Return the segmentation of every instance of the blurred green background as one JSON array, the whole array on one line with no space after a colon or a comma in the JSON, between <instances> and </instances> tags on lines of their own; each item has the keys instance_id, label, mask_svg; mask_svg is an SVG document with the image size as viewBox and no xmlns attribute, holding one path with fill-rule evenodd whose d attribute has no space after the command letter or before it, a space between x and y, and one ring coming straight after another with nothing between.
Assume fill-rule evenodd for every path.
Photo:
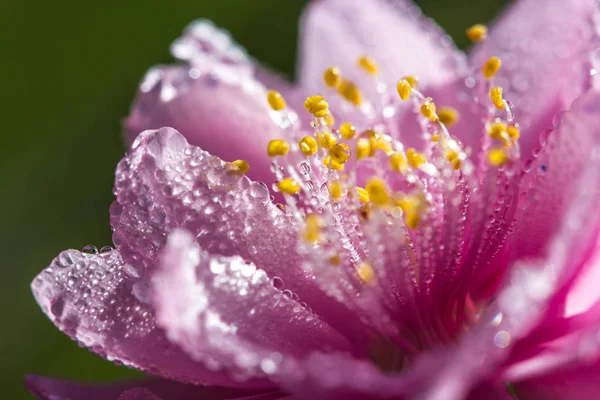
<instances>
[{"instance_id":1,"label":"blurred green background","mask_svg":"<svg viewBox=\"0 0 600 400\"><path fill-rule=\"evenodd\" d=\"M106 380L133 376L135 372L115 366L83 350L56 329L39 310L30 293L29 282L63 248L80 248L90 243L100 246L111 244L108 214L115 165L124 153L119 122L127 113L141 77L149 66L170 61L168 46L188 22L199 17L209 18L228 30L253 56L276 69L293 76L299 16L306 0L143 0L107 0L99 2L74 0L0 0L0 7L0 111L1 118L0 171L0 240L2 252L0 275L0 304L4 304L0 334L0 354L1 398L15 400L29 398L21 382L28 372L87 380ZM464 29L473 23L490 21L499 11L506 0L420 0L419 5L451 34L461 47L465 47Z\"/></svg>"}]
</instances>

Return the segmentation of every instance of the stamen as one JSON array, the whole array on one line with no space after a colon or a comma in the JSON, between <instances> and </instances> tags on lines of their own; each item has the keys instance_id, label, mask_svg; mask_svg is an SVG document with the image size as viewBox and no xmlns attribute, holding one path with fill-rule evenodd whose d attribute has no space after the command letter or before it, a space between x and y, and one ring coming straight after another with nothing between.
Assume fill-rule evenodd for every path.
<instances>
[{"instance_id":1,"label":"stamen","mask_svg":"<svg viewBox=\"0 0 600 400\"><path fill-rule=\"evenodd\" d=\"M335 145L337 141L334 136L331 132L327 131L328 132L319 132L317 135L318 144L323 148L327 150L329 150Z\"/></svg>"},{"instance_id":2,"label":"stamen","mask_svg":"<svg viewBox=\"0 0 600 400\"><path fill-rule=\"evenodd\" d=\"M278 92L273 90L269 90L267 94L267 99L269 104L272 109L276 111L280 111L284 109L286 107L286 103L284 97Z\"/></svg>"},{"instance_id":3,"label":"stamen","mask_svg":"<svg viewBox=\"0 0 600 400\"><path fill-rule=\"evenodd\" d=\"M359 200L361 203L365 203L369 202L369 195L367 191L363 188L359 187L356 187L356 190L358 194L359 198Z\"/></svg>"},{"instance_id":4,"label":"stamen","mask_svg":"<svg viewBox=\"0 0 600 400\"><path fill-rule=\"evenodd\" d=\"M362 96L358 88L352 81L346 80L342 80L337 89L339 94L343 97L348 101L356 106L360 106L362 102Z\"/></svg>"},{"instance_id":5,"label":"stamen","mask_svg":"<svg viewBox=\"0 0 600 400\"><path fill-rule=\"evenodd\" d=\"M508 157L505 151L501 148L495 148L488 151L488 160L490 164L496 167L499 167L505 164L508 159Z\"/></svg>"},{"instance_id":6,"label":"stamen","mask_svg":"<svg viewBox=\"0 0 600 400\"><path fill-rule=\"evenodd\" d=\"M351 150L349 146L343 143L339 144L336 144L330 149L329 154L333 161L339 164L345 164L349 159Z\"/></svg>"},{"instance_id":7,"label":"stamen","mask_svg":"<svg viewBox=\"0 0 600 400\"><path fill-rule=\"evenodd\" d=\"M290 178L286 178L278 182L277 186L279 190L283 193L284 193L292 195L296 194L300 191L300 187L298 183L294 180Z\"/></svg>"},{"instance_id":8,"label":"stamen","mask_svg":"<svg viewBox=\"0 0 600 400\"><path fill-rule=\"evenodd\" d=\"M503 123L495 123L490 126L490 127L488 131L489 136L493 139L496 140L501 140L504 133L505 133L507 126Z\"/></svg>"},{"instance_id":9,"label":"stamen","mask_svg":"<svg viewBox=\"0 0 600 400\"><path fill-rule=\"evenodd\" d=\"M341 82L342 78L341 75L341 71L336 67L330 67L324 72L323 79L326 85L333 88L337 88Z\"/></svg>"},{"instance_id":10,"label":"stamen","mask_svg":"<svg viewBox=\"0 0 600 400\"><path fill-rule=\"evenodd\" d=\"M487 37L487 30L488 32L487 26L486 26L482 24L476 24L469 28L466 32L467 37L473 42L478 42L486 39Z\"/></svg>"},{"instance_id":11,"label":"stamen","mask_svg":"<svg viewBox=\"0 0 600 400\"><path fill-rule=\"evenodd\" d=\"M375 274L373 269L371 265L367 262L363 261L358 265L356 270L359 278L363 283L364 284L368 284L374 281L375 277Z\"/></svg>"},{"instance_id":12,"label":"stamen","mask_svg":"<svg viewBox=\"0 0 600 400\"><path fill-rule=\"evenodd\" d=\"M327 113L323 118L324 121L326 126L329 127L333 126L335 122L335 120L332 114L331 113Z\"/></svg>"},{"instance_id":13,"label":"stamen","mask_svg":"<svg viewBox=\"0 0 600 400\"><path fill-rule=\"evenodd\" d=\"M403 79L398 82L397 86L397 90L398 94L402 100L407 100L409 97L411 93L412 86L410 82L406 79Z\"/></svg>"},{"instance_id":14,"label":"stamen","mask_svg":"<svg viewBox=\"0 0 600 400\"><path fill-rule=\"evenodd\" d=\"M492 87L490 90L490 97L492 100L497 109L501 110L505 109L505 102L502 96L504 90L500 87Z\"/></svg>"},{"instance_id":15,"label":"stamen","mask_svg":"<svg viewBox=\"0 0 600 400\"><path fill-rule=\"evenodd\" d=\"M231 164L237 167L243 174L247 174L250 168L249 163L243 160L236 160L231 163Z\"/></svg>"},{"instance_id":16,"label":"stamen","mask_svg":"<svg viewBox=\"0 0 600 400\"><path fill-rule=\"evenodd\" d=\"M447 160L452 164L455 170L456 170L460 169L461 163L461 161L459 157L459 153L453 150L448 150L445 155Z\"/></svg>"},{"instance_id":17,"label":"stamen","mask_svg":"<svg viewBox=\"0 0 600 400\"><path fill-rule=\"evenodd\" d=\"M357 141L356 148L356 159L360 160L367 157L372 157L375 153L377 148L376 145L376 140L373 138L361 138Z\"/></svg>"},{"instance_id":18,"label":"stamen","mask_svg":"<svg viewBox=\"0 0 600 400\"><path fill-rule=\"evenodd\" d=\"M331 156L327 156L324 160L323 164L328 168L334 170L341 171L344 169L344 165L334 160Z\"/></svg>"},{"instance_id":19,"label":"stamen","mask_svg":"<svg viewBox=\"0 0 600 400\"><path fill-rule=\"evenodd\" d=\"M352 124L348 123L345 123L340 126L339 130L342 137L347 140L351 140L355 135L356 133L356 129Z\"/></svg>"},{"instance_id":20,"label":"stamen","mask_svg":"<svg viewBox=\"0 0 600 400\"><path fill-rule=\"evenodd\" d=\"M275 139L268 142L267 152L268 156L272 157L281 156L285 156L289 151L290 147L288 143L284 140L280 139Z\"/></svg>"},{"instance_id":21,"label":"stamen","mask_svg":"<svg viewBox=\"0 0 600 400\"><path fill-rule=\"evenodd\" d=\"M317 141L311 136L305 136L300 140L298 144L300 149L305 156L310 156L315 154L317 152L318 148Z\"/></svg>"},{"instance_id":22,"label":"stamen","mask_svg":"<svg viewBox=\"0 0 600 400\"><path fill-rule=\"evenodd\" d=\"M487 60L482 69L482 73L485 78L489 80L490 79L494 77L495 75L499 70L502 64L500 58L496 57L492 57Z\"/></svg>"},{"instance_id":23,"label":"stamen","mask_svg":"<svg viewBox=\"0 0 600 400\"><path fill-rule=\"evenodd\" d=\"M379 206L383 206L388 205L390 201L390 197L387 190L385 183L380 179L375 178L370 180L367 184L365 188L370 200L374 204Z\"/></svg>"},{"instance_id":24,"label":"stamen","mask_svg":"<svg viewBox=\"0 0 600 400\"><path fill-rule=\"evenodd\" d=\"M459 118L459 114L457 110L453 108L449 107L443 107L439 110L438 114L438 118L440 122L447 126L451 126L458 122Z\"/></svg>"},{"instance_id":25,"label":"stamen","mask_svg":"<svg viewBox=\"0 0 600 400\"><path fill-rule=\"evenodd\" d=\"M409 75L404 77L401 79L408 81L408 83L412 86L410 87L416 88L418 85L419 80L418 77L411 75Z\"/></svg>"},{"instance_id":26,"label":"stamen","mask_svg":"<svg viewBox=\"0 0 600 400\"><path fill-rule=\"evenodd\" d=\"M329 106L327 102L323 97L318 95L308 97L305 101L304 106L308 112L312 114L316 118L322 118L329 113Z\"/></svg>"},{"instance_id":27,"label":"stamen","mask_svg":"<svg viewBox=\"0 0 600 400\"><path fill-rule=\"evenodd\" d=\"M374 60L368 57L364 56L359 58L358 62L359 66L369 73L369 74L374 75L378 74L379 69L378 66Z\"/></svg>"},{"instance_id":28,"label":"stamen","mask_svg":"<svg viewBox=\"0 0 600 400\"><path fill-rule=\"evenodd\" d=\"M426 163L426 159L424 155L420 153L419 153L413 148L409 148L406 152L406 157L408 162L411 167L416 168L417 168L425 163Z\"/></svg>"},{"instance_id":29,"label":"stamen","mask_svg":"<svg viewBox=\"0 0 600 400\"><path fill-rule=\"evenodd\" d=\"M314 214L309 214L306 218L306 222L303 233L303 237L306 242L311 243L316 243L320 240L321 226L321 222L318 216Z\"/></svg>"},{"instance_id":30,"label":"stamen","mask_svg":"<svg viewBox=\"0 0 600 400\"><path fill-rule=\"evenodd\" d=\"M510 138L511 138L513 143L515 143L518 139L520 136L520 130L518 126L514 125L509 125L507 129L507 133Z\"/></svg>"},{"instance_id":31,"label":"stamen","mask_svg":"<svg viewBox=\"0 0 600 400\"><path fill-rule=\"evenodd\" d=\"M439 119L436 113L436 106L433 102L431 98L427 98L423 104L421 105L420 110L421 114L430 120L430 121L435 122Z\"/></svg>"},{"instance_id":32,"label":"stamen","mask_svg":"<svg viewBox=\"0 0 600 400\"><path fill-rule=\"evenodd\" d=\"M337 181L332 181L328 186L329 192L332 199L337 200L341 198L343 193L343 185L341 182Z\"/></svg>"}]
</instances>

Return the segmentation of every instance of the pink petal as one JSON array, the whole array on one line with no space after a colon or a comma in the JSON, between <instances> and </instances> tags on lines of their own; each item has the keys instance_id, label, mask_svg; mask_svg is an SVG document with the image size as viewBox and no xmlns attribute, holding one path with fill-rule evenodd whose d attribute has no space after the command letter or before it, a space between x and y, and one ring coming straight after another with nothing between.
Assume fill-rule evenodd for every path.
<instances>
[{"instance_id":1,"label":"pink petal","mask_svg":"<svg viewBox=\"0 0 600 400\"><path fill-rule=\"evenodd\" d=\"M513 268L512 278L500 292L495 305L489 310L489 317L482 316L480 324L462 339L460 346L452 356L455 360L440 376L437 384L431 387L429 398L433 398L447 387L451 382L464 393L478 380L491 378L502 379L502 370L510 366L511 362L523 359L521 352L530 352L530 347L520 343L531 343L530 335L538 335L540 329L561 318L560 310L564 306L566 295L592 254L596 243L600 218L600 211L597 206L600 199L600 159L592 147L588 147L588 153L581 155L583 162L577 174L572 176L573 182L569 189L572 196L568 206L559 217L561 222L553 231L552 239L546 245L545 257L532 261L522 261ZM586 101L596 97L595 93L576 102L571 112L565 114L562 126L577 127L578 131L571 131L574 138L578 138L580 131L587 124L587 133L594 132L598 123L592 118L588 118L585 112L593 112L598 104L597 100L590 103ZM564 352L573 356L577 354L572 347L566 346ZM576 115L581 125L567 122ZM597 318L589 321L597 324ZM578 328L584 329L585 325Z\"/></svg>"},{"instance_id":2,"label":"pink petal","mask_svg":"<svg viewBox=\"0 0 600 400\"><path fill-rule=\"evenodd\" d=\"M302 107L303 98L299 94L298 90L285 78L260 65L258 61L250 58L242 47L235 42L228 32L217 27L210 20L195 20L185 28L184 34L171 45L171 52L174 57L193 66L211 64L216 62L226 67L235 66L246 74L251 75L268 89L276 90L283 94L289 105Z\"/></svg>"},{"instance_id":3,"label":"pink petal","mask_svg":"<svg viewBox=\"0 0 600 400\"><path fill-rule=\"evenodd\" d=\"M212 254L227 256L238 256L262 269L281 286L297 294L333 326L350 335L356 330L352 328L355 323L347 306L336 302L320 289L317 282L304 272L301 259L296 249L299 228L296 222L271 203L268 189L264 184L253 182L237 173L229 164L187 143L184 137L173 129L166 128L156 131L148 131L141 134L134 144L131 151L118 166L115 188L117 200L111 207L111 224L114 230L113 240L123 257L133 265L140 275L146 276L158 261L158 255L165 243L167 234L179 228L191 232L202 249Z\"/></svg>"},{"instance_id":4,"label":"pink petal","mask_svg":"<svg viewBox=\"0 0 600 400\"><path fill-rule=\"evenodd\" d=\"M537 137L546 129L551 128L552 119L555 114L568 108L573 100L589 87L590 69L589 60L590 52L594 47L592 42L596 37L593 16L597 6L594 0L549 0L542 2L538 0L518 0L492 28L488 42L474 49L471 58L475 65L482 65L487 57L498 56L505 62L494 82L505 88L505 98L511 102L517 118L523 129L520 141L524 155L530 154L537 144Z\"/></svg>"},{"instance_id":5,"label":"pink petal","mask_svg":"<svg viewBox=\"0 0 600 400\"><path fill-rule=\"evenodd\" d=\"M519 208L516 231L513 235L512 252L514 257L538 256L562 223L564 214L570 203L576 200L577 193L574 189L579 179L589 166L591 158L597 158L600 150L600 136L597 131L600 121L600 95L592 90L577 100L568 112L564 113L555 129L542 135L541 140L546 143L533 153L538 157L524 163L527 174L523 177L520 190Z\"/></svg>"},{"instance_id":6,"label":"pink petal","mask_svg":"<svg viewBox=\"0 0 600 400\"><path fill-rule=\"evenodd\" d=\"M249 396L258 392L241 389L229 389L214 387L199 386L179 383L172 381L157 379L150 379L109 384L85 384L38 376L29 376L26 380L26 385L30 392L41 400L178 400L232 400Z\"/></svg>"},{"instance_id":7,"label":"pink petal","mask_svg":"<svg viewBox=\"0 0 600 400\"><path fill-rule=\"evenodd\" d=\"M275 374L279 363L303 357L313 351L346 351L350 349L350 343L315 314L291 292L275 288L266 273L237 256L227 257L211 255L202 250L187 231L176 231L170 235L163 254L161 269L154 274L153 283L159 324L165 328L170 339L178 344L195 359L203 362L213 370L227 369L241 376L262 376Z\"/></svg>"},{"instance_id":8,"label":"pink petal","mask_svg":"<svg viewBox=\"0 0 600 400\"><path fill-rule=\"evenodd\" d=\"M315 0L309 5L303 17L301 32L301 48L299 69L301 86L307 94L322 93L325 88L323 82L323 72L332 65L341 68L342 75L353 79L359 83L359 87L365 91L376 86L364 71L360 71L357 62L358 58L365 55L373 58L379 65L384 83L392 86L405 75L417 75L426 84L440 84L447 81L454 75L457 60L462 57L453 46L450 38L441 31L432 21L421 16L420 10L409 1L388 2L381 0Z\"/></svg>"},{"instance_id":9,"label":"pink petal","mask_svg":"<svg viewBox=\"0 0 600 400\"><path fill-rule=\"evenodd\" d=\"M279 124L280 113L275 113L268 107L265 87L257 80L257 76L270 85L277 85L279 90L293 94L292 88L262 69L255 73L255 67L239 47L235 46L227 36L208 22L197 23L207 28L202 40L195 37L201 29L194 24L189 27L186 35L174 43L173 51L176 56L185 60L186 64L155 67L148 71L140 86L138 95L129 117L125 122L125 129L130 143L141 131L169 126L179 130L190 142L228 161L243 159L250 163L249 177L270 183L272 176L270 169L270 160L266 155L266 147L270 139L283 137L284 133Z\"/></svg>"},{"instance_id":10,"label":"pink petal","mask_svg":"<svg viewBox=\"0 0 600 400\"><path fill-rule=\"evenodd\" d=\"M558 370L552 373L529 380L515 385L516 391L518 395L525 399L564 400L588 400L600 398L600 381L598 378L600 375L600 362L596 361L588 364L581 364L577 366Z\"/></svg>"},{"instance_id":11,"label":"pink petal","mask_svg":"<svg viewBox=\"0 0 600 400\"><path fill-rule=\"evenodd\" d=\"M266 382L240 382L232 379L226 374L205 369L201 364L194 361L167 340L163 331L156 325L153 308L138 295L144 291L146 283L131 266L124 262L117 250L96 254L86 254L72 249L63 252L42 272L33 280L32 287L35 298L43 310L57 327L84 346L105 358L158 375L187 382L237 387L267 386Z\"/></svg>"}]
</instances>

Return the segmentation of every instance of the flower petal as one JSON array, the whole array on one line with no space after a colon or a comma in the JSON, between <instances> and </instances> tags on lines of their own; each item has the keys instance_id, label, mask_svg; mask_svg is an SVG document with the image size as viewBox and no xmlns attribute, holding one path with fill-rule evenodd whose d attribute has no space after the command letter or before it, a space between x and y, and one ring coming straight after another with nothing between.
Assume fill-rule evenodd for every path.
<instances>
[{"instance_id":1,"label":"flower petal","mask_svg":"<svg viewBox=\"0 0 600 400\"><path fill-rule=\"evenodd\" d=\"M453 75L457 62L462 57L452 44L451 39L440 30L432 21L421 16L420 10L409 1L390 2L381 0L315 0L308 7L303 16L301 34L300 73L300 84L307 94L321 93L324 88L322 73L329 67L336 66L340 68L343 76L365 82L366 73L360 71L357 62L360 56L370 56L378 63L383 81L390 86L406 75L417 75L426 84L440 84L449 80ZM366 90L369 86L374 87L374 82L359 84L360 88Z\"/></svg>"},{"instance_id":2,"label":"flower petal","mask_svg":"<svg viewBox=\"0 0 600 400\"><path fill-rule=\"evenodd\" d=\"M496 304L490 308L488 316L482 316L479 324L463 338L458 349L452 356L455 360L446 371L441 373L437 384L430 388L430 398L444 389L448 382L457 382L464 394L477 380L493 378L502 379L502 373L513 361L522 359L520 352L530 350L529 346L519 346L520 342L526 342L541 327L561 317L560 312L565 302L566 295L593 252L597 238L600 221L600 210L597 206L600 199L600 157L594 155L593 147L588 147L588 153L581 155L583 161L579 172L572 176L574 183L569 187L573 196L568 206L560 216L561 223L554 229L551 241L547 242L545 256L536 260L522 261L513 268L512 278L497 296ZM582 125L574 125L580 129L587 123L594 122L593 118L586 118L585 112L592 112L597 106L598 102L587 103L598 94L593 94L574 105L571 115L566 114L563 119L568 120L577 115ZM597 124L586 126L594 132ZM578 138L578 132L573 132L574 138ZM566 350L573 355L572 347Z\"/></svg>"},{"instance_id":3,"label":"flower petal","mask_svg":"<svg viewBox=\"0 0 600 400\"><path fill-rule=\"evenodd\" d=\"M56 326L82 345L105 358L158 375L187 382L237 387L269 386L266 382L239 382L220 372L210 371L191 359L168 341L163 331L156 325L153 308L139 297L147 283L137 274L136 270L126 263L117 250L96 254L87 254L72 249L63 252L42 272L33 280L32 287L35 298L43 310Z\"/></svg>"},{"instance_id":4,"label":"flower petal","mask_svg":"<svg viewBox=\"0 0 600 400\"><path fill-rule=\"evenodd\" d=\"M522 133L520 141L523 154L528 156L536 146L538 136L546 129L551 128L552 119L554 115L569 108L572 101L589 87L590 71L589 59L593 41L597 36L593 20L593 16L597 6L594 0L547 0L542 3L537 0L518 0L514 4L491 30L488 41L475 49L470 57L475 65L482 65L488 56L499 56L505 64L495 77L495 83L505 89L505 98L510 101L517 118L522 127Z\"/></svg>"},{"instance_id":5,"label":"flower petal","mask_svg":"<svg viewBox=\"0 0 600 400\"><path fill-rule=\"evenodd\" d=\"M584 400L600 398L600 381L597 379L600 374L600 362L594 362L589 364L581 364L577 366L559 370L515 385L516 391L520 398L552 400Z\"/></svg>"},{"instance_id":6,"label":"flower petal","mask_svg":"<svg viewBox=\"0 0 600 400\"><path fill-rule=\"evenodd\" d=\"M270 169L270 160L266 155L266 148L269 140L286 136L281 126L291 123L281 113L272 111L268 105L266 88L257 80L257 76L269 84L279 83L279 90L288 87L263 70L255 74L255 67L240 48L232 44L229 37L209 23L203 21L189 27L185 36L177 40L172 47L174 55L185 60L185 64L155 67L148 71L140 86L137 98L125 125L127 137L131 143L139 133L148 129L156 129L167 126L177 128L192 143L228 161L242 159L250 163L249 175L254 179L269 182L272 176ZM201 35L202 27L209 32Z\"/></svg>"},{"instance_id":7,"label":"flower petal","mask_svg":"<svg viewBox=\"0 0 600 400\"><path fill-rule=\"evenodd\" d=\"M524 163L524 169L528 172L522 179L520 190L519 210L516 216L517 224L512 243L512 255L517 258L539 256L562 222L564 214L570 203L576 200L577 193L574 188L577 184L578 180L598 155L600 142L598 127L600 123L600 93L591 90L576 100L569 111L564 113L555 129L542 135L540 140L545 142L534 154L538 157Z\"/></svg>"},{"instance_id":8,"label":"flower petal","mask_svg":"<svg viewBox=\"0 0 600 400\"><path fill-rule=\"evenodd\" d=\"M157 379L149 379L109 384L85 384L58 379L49 378L40 376L27 376L26 385L30 392L41 400L163 400L223 400L227 399L231 400L256 394L258 392L245 389L230 389L183 384L172 381Z\"/></svg>"},{"instance_id":9,"label":"flower petal","mask_svg":"<svg viewBox=\"0 0 600 400\"><path fill-rule=\"evenodd\" d=\"M269 191L264 184L252 182L222 160L188 144L183 136L173 129L166 128L156 131L148 131L141 134L134 144L131 151L118 165L115 189L117 200L111 207L111 224L114 230L113 241L125 259L135 266L140 275L146 276L157 263L159 254L169 233L179 228L189 231L204 251L225 256L238 256L262 269L282 286L296 293L333 326L349 334L356 330L352 315L346 305L337 303L321 290L311 275L305 273L301 266L303 261L296 248L300 228L292 217L284 213L270 201Z\"/></svg>"},{"instance_id":10,"label":"flower petal","mask_svg":"<svg viewBox=\"0 0 600 400\"><path fill-rule=\"evenodd\" d=\"M170 235L162 257L161 269L154 274L153 284L159 324L165 328L170 339L177 343L195 359L204 362L211 370L227 369L241 376L261 376L275 374L279 363L304 356L312 351L345 351L351 349L348 341L316 315L291 292L277 289L264 271L236 256L230 257L215 256L202 251L189 232L176 231Z\"/></svg>"},{"instance_id":11,"label":"flower petal","mask_svg":"<svg viewBox=\"0 0 600 400\"><path fill-rule=\"evenodd\" d=\"M286 101L297 109L301 108L303 100L298 91L288 80L281 76L260 65L258 61L249 57L244 49L236 43L228 32L217 27L210 20L199 19L191 23L186 27L182 36L174 41L171 47L171 52L174 57L192 66L209 64L217 62L226 66L235 65L246 73L252 76L267 88L278 91L285 97Z\"/></svg>"}]
</instances>

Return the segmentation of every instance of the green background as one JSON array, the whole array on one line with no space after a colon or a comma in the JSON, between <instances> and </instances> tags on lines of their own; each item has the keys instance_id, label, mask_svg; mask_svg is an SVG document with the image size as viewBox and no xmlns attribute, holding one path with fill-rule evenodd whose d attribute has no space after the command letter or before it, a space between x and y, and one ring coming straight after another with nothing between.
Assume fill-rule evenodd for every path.
<instances>
[{"instance_id":1,"label":"green background","mask_svg":"<svg viewBox=\"0 0 600 400\"><path fill-rule=\"evenodd\" d=\"M21 383L27 372L87 380L106 380L136 375L133 371L114 366L82 349L56 329L39 310L30 293L29 282L60 251L66 248L80 248L90 243L100 247L111 243L108 216L115 165L124 153L119 122L126 115L140 79L149 66L170 61L168 46L188 22L199 17L209 18L228 30L254 57L293 77L299 14L306 1L298 0L122 0L118 1L44 0L0 0L0 133L0 239L2 254L0 277L1 328L0 333L0 398L13 400L29 398ZM460 46L465 47L464 29L473 23L490 21L501 10L504 0L423 0L418 3L452 35Z\"/></svg>"}]
</instances>

